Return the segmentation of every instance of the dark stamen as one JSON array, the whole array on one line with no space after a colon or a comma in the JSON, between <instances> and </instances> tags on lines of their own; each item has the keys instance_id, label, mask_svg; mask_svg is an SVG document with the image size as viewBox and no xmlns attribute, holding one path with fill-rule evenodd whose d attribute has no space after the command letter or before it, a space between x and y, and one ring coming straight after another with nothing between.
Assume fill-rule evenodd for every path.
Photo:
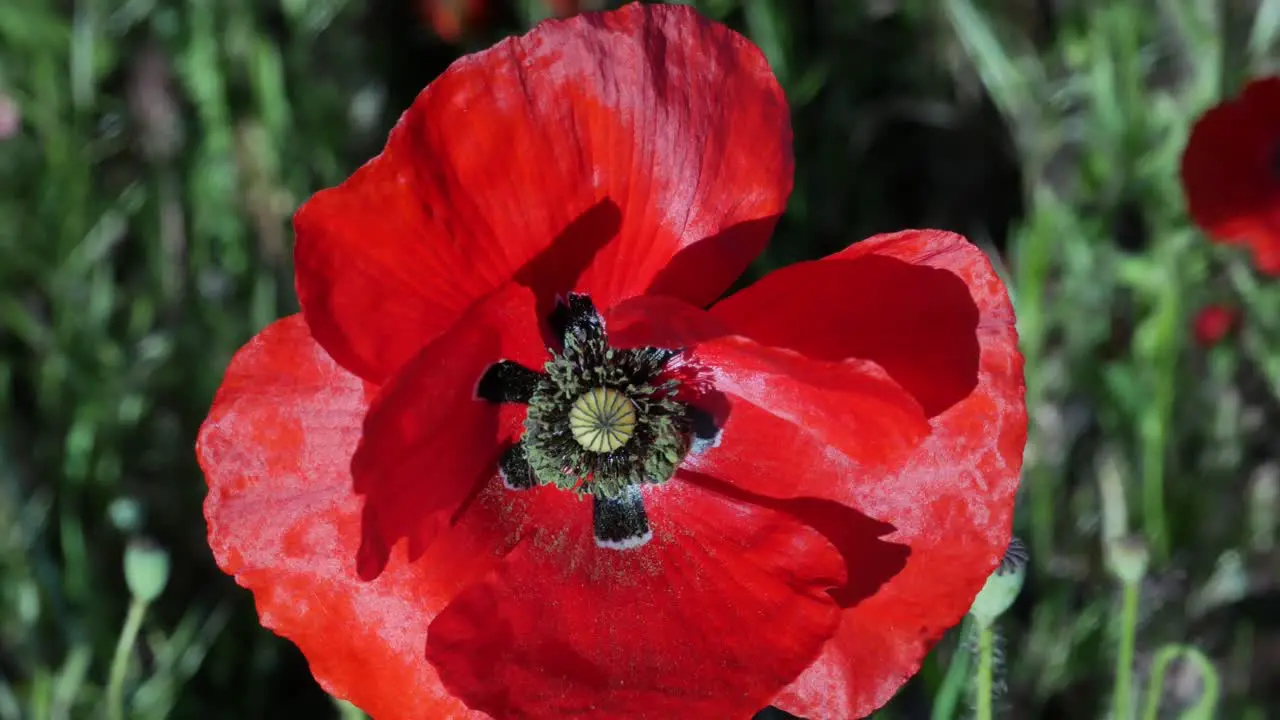
<instances>
[{"instance_id":1,"label":"dark stamen","mask_svg":"<svg viewBox=\"0 0 1280 720\"><path fill-rule=\"evenodd\" d=\"M589 296L584 294L570 293L567 298L559 300L550 315L549 322L553 331L558 338L566 340L571 334L580 338L590 337L593 333L597 336L603 336L603 322Z\"/></svg>"},{"instance_id":2,"label":"dark stamen","mask_svg":"<svg viewBox=\"0 0 1280 720\"><path fill-rule=\"evenodd\" d=\"M652 532L645 511L642 497L639 489L633 486L626 489L619 497L611 499L600 496L594 496L594 534L597 545L604 548L619 550L631 549L642 546L652 538Z\"/></svg>"},{"instance_id":3,"label":"dark stamen","mask_svg":"<svg viewBox=\"0 0 1280 720\"><path fill-rule=\"evenodd\" d=\"M529 403L541 374L512 361L502 360L490 366L481 379L477 387L477 396L482 399L495 402Z\"/></svg>"},{"instance_id":4,"label":"dark stamen","mask_svg":"<svg viewBox=\"0 0 1280 720\"><path fill-rule=\"evenodd\" d=\"M531 488L536 484L536 480L525 456L522 444L516 444L507 449L500 460L499 471L504 486L513 490L526 490Z\"/></svg>"},{"instance_id":5,"label":"dark stamen","mask_svg":"<svg viewBox=\"0 0 1280 720\"><path fill-rule=\"evenodd\" d=\"M661 372L668 362L674 357L680 354L682 350L651 347L643 347L632 350L632 356L640 372L645 372L651 375L656 375Z\"/></svg>"},{"instance_id":6,"label":"dark stamen","mask_svg":"<svg viewBox=\"0 0 1280 720\"><path fill-rule=\"evenodd\" d=\"M690 406L688 410L693 438L693 452L700 452L718 445L721 429L717 424L713 415L709 412L698 407Z\"/></svg>"},{"instance_id":7,"label":"dark stamen","mask_svg":"<svg viewBox=\"0 0 1280 720\"><path fill-rule=\"evenodd\" d=\"M1029 552L1025 543L1019 537L1012 537L1000 565L995 572L1000 575L1004 575L1025 568L1030 558Z\"/></svg>"}]
</instances>

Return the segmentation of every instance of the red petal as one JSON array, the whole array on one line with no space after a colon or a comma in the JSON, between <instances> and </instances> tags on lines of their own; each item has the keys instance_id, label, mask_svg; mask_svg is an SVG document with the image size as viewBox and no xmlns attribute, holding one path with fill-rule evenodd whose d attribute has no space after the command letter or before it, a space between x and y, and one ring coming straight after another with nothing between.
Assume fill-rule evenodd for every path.
<instances>
[{"instance_id":1,"label":"red petal","mask_svg":"<svg viewBox=\"0 0 1280 720\"><path fill-rule=\"evenodd\" d=\"M708 386L693 403L712 414L721 433L709 447L695 449L682 464L685 477L725 493L790 514L810 524L838 548L848 564L848 583L832 591L834 599L844 607L867 597L902 567L906 548L879 540L894 529L842 504L821 499L845 482L832 458L842 452L840 472L878 478L902 468L931 428L917 403L876 365L863 361L824 362L812 360L785 349L764 347L740 336L733 336L710 314L669 298L643 297L621 304L610 315L611 342L618 346L647 345L687 348L682 356L686 368L696 369L695 387Z\"/></svg>"},{"instance_id":2,"label":"red petal","mask_svg":"<svg viewBox=\"0 0 1280 720\"><path fill-rule=\"evenodd\" d=\"M453 322L472 301L515 276L545 296L573 289L591 292L599 308L647 291L676 295L701 305L717 297L762 249L791 189L793 164L788 108L760 50L741 36L683 6L636 4L618 10L544 23L529 33L458 61L421 94L391 134L385 151L337 188L318 193L295 216L299 297L316 337L341 364L367 379L380 382ZM554 257L544 257L556 237Z\"/></svg>"},{"instance_id":3,"label":"red petal","mask_svg":"<svg viewBox=\"0 0 1280 720\"><path fill-rule=\"evenodd\" d=\"M843 611L839 635L826 645L823 656L773 702L793 714L837 720L865 716L888 700L913 673L941 634L960 620L1007 547L1026 436L1024 381L1012 310L1005 289L982 252L957 235L931 231L912 231L865 240L835 257L839 259L885 258L908 264L933 282L940 271L962 281L979 313L975 331L978 346L977 381L972 391L932 418L933 433L916 449L907 468L887 475L867 477L855 474L856 465L835 459L830 469L836 479L826 497L857 509L897 529L882 539L911 549L904 568L872 594ZM927 313L916 322L905 316L897 331L903 335L932 333L939 316ZM843 332L853 335L877 331L873 317L865 328L851 312ZM950 358L963 351L937 350ZM827 305L809 312L835 310ZM943 294L948 283L935 283ZM909 284L923 291L926 285Z\"/></svg>"},{"instance_id":4,"label":"red petal","mask_svg":"<svg viewBox=\"0 0 1280 720\"><path fill-rule=\"evenodd\" d=\"M488 578L459 595L431 626L426 653L448 687L471 706L501 718L747 718L766 704L773 694L812 661L833 628L838 611L824 589L841 581L841 558L820 535L788 515L718 494L678 480L643 490L654 538L640 548L622 551L598 548L593 541L590 504L548 487L536 490L541 525Z\"/></svg>"},{"instance_id":5,"label":"red petal","mask_svg":"<svg viewBox=\"0 0 1280 720\"><path fill-rule=\"evenodd\" d=\"M204 505L210 543L219 566L254 593L263 625L294 642L304 653L317 680L328 692L351 701L382 720L479 717L443 689L433 668L422 659L423 638L433 617L460 587L487 570L497 558L493 517L476 513L412 567L398 554L376 582L366 583L357 578L354 559L360 540L360 502L351 490L350 464L372 388L340 368L313 341L300 315L270 325L235 356L200 433L196 451L210 488ZM466 565L449 559L466 556Z\"/></svg>"},{"instance_id":6,"label":"red petal","mask_svg":"<svg viewBox=\"0 0 1280 720\"><path fill-rule=\"evenodd\" d=\"M610 314L610 339L615 346L685 347L675 371L686 375L699 397L692 402L713 415L721 432L714 447L690 455L683 467L711 476L751 493L786 498L807 495L808 465L825 463L831 447L839 450L869 471L898 467L930 430L919 405L876 365L865 361L826 362L809 359L788 349L766 347L741 336L729 335L726 327L708 313L670 298L642 297L623 303Z\"/></svg>"},{"instance_id":7,"label":"red petal","mask_svg":"<svg viewBox=\"0 0 1280 720\"><path fill-rule=\"evenodd\" d=\"M912 264L888 255L859 251L857 246L819 261L800 263L772 272L754 285L719 302L710 312L728 326L766 345L791 349L813 358L836 361L857 357L881 365L891 377L913 394L931 417L967 396L977 383L978 343L975 332L979 319L978 309L962 279L950 271Z\"/></svg>"},{"instance_id":8,"label":"red petal","mask_svg":"<svg viewBox=\"0 0 1280 720\"><path fill-rule=\"evenodd\" d=\"M547 358L540 337L533 293L519 285L509 284L472 307L453 327L421 351L377 394L365 419L363 436L352 461L355 492L365 496L362 543L359 554L359 573L368 580L378 576L400 538L408 538L409 561L415 560L458 515L463 506L494 474L503 439L511 437L513 428L500 428L500 405L476 397L478 382L490 365L504 358L538 370Z\"/></svg>"},{"instance_id":9,"label":"red petal","mask_svg":"<svg viewBox=\"0 0 1280 720\"><path fill-rule=\"evenodd\" d=\"M764 493L793 500L773 504L821 530L849 560L851 582L833 593L845 610L838 639L828 644L822 659L774 703L806 717L861 717L880 705L918 668L920 660L944 630L960 619L1006 547L1026 430L1021 361L1006 291L982 253L959 237L948 233L911 232L868 240L835 257L782 271L712 309L721 324L707 323L671 304L630 326L654 335L665 325L697 348L732 331L844 366L850 351L880 362L933 413L931 436L913 450L905 467L880 467L871 472L856 459L826 452L823 442L746 403L732 409L721 443L741 443L741 449L723 461L720 447L689 458L684 465L742 486L746 476ZM787 478L786 456L768 461L770 447L787 447L796 479L768 487L758 478ZM850 527L849 507L865 513L852 515L863 528L842 536L837 529ZM874 290L874 298L859 297L863 287Z\"/></svg>"},{"instance_id":10,"label":"red petal","mask_svg":"<svg viewBox=\"0 0 1280 720\"><path fill-rule=\"evenodd\" d=\"M1280 76L1256 80L1247 86L1240 98L1227 101L1207 111L1193 127L1182 159L1181 175L1189 211L1195 222L1215 239L1223 242L1247 244L1252 247L1259 270L1280 275L1280 162Z\"/></svg>"}]
</instances>

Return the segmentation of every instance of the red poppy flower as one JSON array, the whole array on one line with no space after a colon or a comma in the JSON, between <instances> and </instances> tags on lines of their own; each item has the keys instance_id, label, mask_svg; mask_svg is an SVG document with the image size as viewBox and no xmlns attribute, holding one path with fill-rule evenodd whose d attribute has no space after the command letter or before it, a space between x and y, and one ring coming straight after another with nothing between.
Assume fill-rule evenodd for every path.
<instances>
[{"instance_id":1,"label":"red poppy flower","mask_svg":"<svg viewBox=\"0 0 1280 720\"><path fill-rule=\"evenodd\" d=\"M423 21L430 25L437 35L444 40L450 42L456 41L470 28L483 21L488 8L487 0L418 0L417 6Z\"/></svg>"},{"instance_id":2,"label":"red poppy flower","mask_svg":"<svg viewBox=\"0 0 1280 720\"><path fill-rule=\"evenodd\" d=\"M682 6L637 5L550 23L455 64L421 94L390 136L385 151L339 187L316 194L295 216L297 285L304 312L269 326L234 357L199 439L197 452L211 488L204 508L218 565L255 593L262 623L300 646L321 685L379 718L747 717L768 703L822 719L862 716L889 699L940 635L961 618L1007 546L1025 432L1022 370L1007 293L980 251L952 233L913 231L872 238L831 257L786 268L704 310L763 248L791 189L789 110L761 53L744 38Z\"/></svg>"},{"instance_id":3,"label":"red poppy flower","mask_svg":"<svg viewBox=\"0 0 1280 720\"><path fill-rule=\"evenodd\" d=\"M1234 309L1221 305L1208 305L1201 309L1194 318L1193 329L1196 340L1203 347L1211 347L1215 345L1228 335L1235 326L1238 319L1238 314Z\"/></svg>"},{"instance_id":4,"label":"red poppy flower","mask_svg":"<svg viewBox=\"0 0 1280 720\"><path fill-rule=\"evenodd\" d=\"M1194 126L1182 159L1182 180L1191 217L1214 239L1226 243L1247 245L1252 249L1258 268L1267 274L1280 275L1280 76L1256 80L1250 83L1239 98L1227 101L1207 111Z\"/></svg>"}]
</instances>

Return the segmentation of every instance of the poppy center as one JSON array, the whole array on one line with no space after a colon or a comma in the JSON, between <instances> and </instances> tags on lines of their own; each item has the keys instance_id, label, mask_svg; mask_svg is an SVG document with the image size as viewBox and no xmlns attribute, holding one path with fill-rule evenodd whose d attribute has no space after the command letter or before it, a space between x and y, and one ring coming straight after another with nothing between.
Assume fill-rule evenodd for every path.
<instances>
[{"instance_id":1,"label":"poppy center","mask_svg":"<svg viewBox=\"0 0 1280 720\"><path fill-rule=\"evenodd\" d=\"M666 371L667 363L678 354L675 350L650 347L618 348L610 346L603 319L587 295L571 294L551 315L549 324L562 341L540 373L506 360L488 369L477 390L481 399L528 404L522 439L504 453L499 470L505 484L512 489L525 489L540 483L610 501L611 506L639 502L638 488L668 481L693 444L693 413L687 405L676 398L680 382Z\"/></svg>"},{"instance_id":2,"label":"poppy center","mask_svg":"<svg viewBox=\"0 0 1280 720\"><path fill-rule=\"evenodd\" d=\"M570 429L575 440L585 449L598 453L614 452L627 443L634 434L636 423L636 405L623 393L611 388L597 387L580 396L571 406L568 417Z\"/></svg>"}]
</instances>

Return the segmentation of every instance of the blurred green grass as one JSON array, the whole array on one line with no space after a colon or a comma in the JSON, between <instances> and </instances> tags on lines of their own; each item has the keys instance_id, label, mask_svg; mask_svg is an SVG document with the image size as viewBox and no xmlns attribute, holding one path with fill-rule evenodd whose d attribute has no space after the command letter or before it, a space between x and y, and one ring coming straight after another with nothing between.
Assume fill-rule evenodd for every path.
<instances>
[{"instance_id":1,"label":"blurred green grass","mask_svg":"<svg viewBox=\"0 0 1280 720\"><path fill-rule=\"evenodd\" d=\"M1026 589L1001 622L1000 703L1008 717L1105 717L1111 705L1122 591L1108 568L1108 546L1135 532L1151 546L1151 568L1136 585L1135 687L1143 688L1169 643L1199 647L1221 678L1219 717L1280 718L1280 558L1275 545L1280 477L1280 287L1256 276L1240 252L1211 246L1187 222L1176 175L1179 154L1195 116L1253 74L1280 71L1280 2L1194 0L708 0L692 4L744 31L766 51L794 106L797 159L796 191L774 242L750 273L827 253L871 233L924 225L958 230L988 249L1012 286L1027 365L1031 433L1017 528L1033 553ZM153 538L172 556L169 584L145 614L136 643L126 643L123 685L132 718L335 717L341 712L315 687L297 650L258 627L250 597L215 569L205 542L192 440L231 353L267 322L293 309L288 217L309 192L335 183L378 150L390 125L416 92L457 55L524 28L547 12L536 0L502 6L452 44L437 39L409 1L358 3L345 0L8 0L0 6L0 91L22 111L21 131L0 148L0 719L97 717L131 598L121 567L130 539ZM949 718L967 714L968 633L956 631L881 718ZM1226 343L1206 351L1190 340L1191 316L1211 301L1240 307L1245 323ZM1160 690L1162 713L1192 706L1203 691L1203 670L1173 663Z\"/></svg>"}]
</instances>

